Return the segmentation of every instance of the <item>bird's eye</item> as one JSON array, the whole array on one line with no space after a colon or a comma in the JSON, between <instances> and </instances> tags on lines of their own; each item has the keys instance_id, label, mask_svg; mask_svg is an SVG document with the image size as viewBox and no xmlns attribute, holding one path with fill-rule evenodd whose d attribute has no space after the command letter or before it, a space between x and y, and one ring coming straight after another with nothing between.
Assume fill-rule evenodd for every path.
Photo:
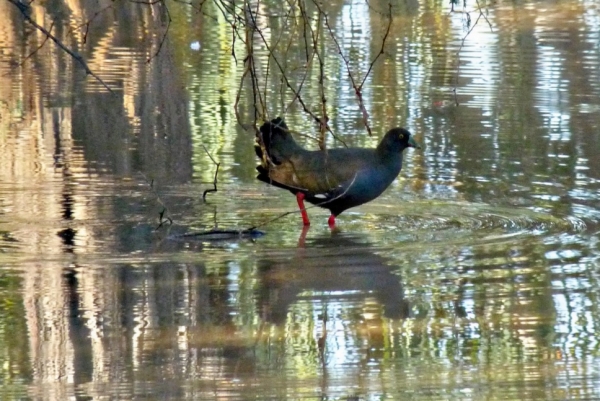
<instances>
[{"instance_id":1,"label":"bird's eye","mask_svg":"<svg viewBox=\"0 0 600 401\"><path fill-rule=\"evenodd\" d=\"M400 133L398 137L400 140L404 139L404 134Z\"/></svg>"}]
</instances>

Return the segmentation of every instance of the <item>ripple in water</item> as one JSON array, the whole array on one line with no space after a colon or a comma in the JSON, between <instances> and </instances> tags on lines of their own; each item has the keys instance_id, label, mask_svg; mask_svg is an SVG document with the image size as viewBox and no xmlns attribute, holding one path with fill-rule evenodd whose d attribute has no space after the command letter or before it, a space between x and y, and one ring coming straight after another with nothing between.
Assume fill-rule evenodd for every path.
<instances>
[{"instance_id":1,"label":"ripple in water","mask_svg":"<svg viewBox=\"0 0 600 401\"><path fill-rule=\"evenodd\" d=\"M386 216L385 230L397 230L408 236L417 236L420 240L426 235L429 240L454 242L467 240L474 242L496 240L521 236L539 236L552 235L560 233L571 233L582 232L587 228L586 224L582 219L572 216L556 216L527 209L502 207L476 203L438 202L416 202L411 204L411 213L402 213L396 217Z\"/></svg>"}]
</instances>

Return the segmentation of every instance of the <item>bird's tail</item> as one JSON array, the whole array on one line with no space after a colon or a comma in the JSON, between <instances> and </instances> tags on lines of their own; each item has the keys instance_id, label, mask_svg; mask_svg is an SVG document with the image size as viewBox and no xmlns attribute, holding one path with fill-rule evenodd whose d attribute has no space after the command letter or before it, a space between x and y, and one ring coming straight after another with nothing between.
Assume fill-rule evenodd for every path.
<instances>
[{"instance_id":1,"label":"bird's tail","mask_svg":"<svg viewBox=\"0 0 600 401\"><path fill-rule=\"evenodd\" d=\"M302 150L302 149L295 141L290 133L286 124L282 118L279 117L263 124L260 128L257 138L257 144L255 147L256 154L260 158L263 165L268 165L269 162L276 164L280 164Z\"/></svg>"}]
</instances>

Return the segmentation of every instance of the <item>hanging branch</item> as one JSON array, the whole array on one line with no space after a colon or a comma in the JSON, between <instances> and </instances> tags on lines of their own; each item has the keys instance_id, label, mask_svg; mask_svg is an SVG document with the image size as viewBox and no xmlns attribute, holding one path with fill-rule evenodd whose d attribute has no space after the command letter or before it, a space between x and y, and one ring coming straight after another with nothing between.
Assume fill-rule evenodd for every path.
<instances>
[{"instance_id":1,"label":"hanging branch","mask_svg":"<svg viewBox=\"0 0 600 401\"><path fill-rule=\"evenodd\" d=\"M465 44L467 38L475 28L479 20L483 17L488 24L493 33L493 29L491 23L487 17L483 12L480 5L478 0L475 1L477 5L479 13L473 25L471 25L471 20L470 13L466 11L467 21L467 26L469 29L462 39L458 50L457 51L457 70L455 76L455 85L453 90L455 105L459 106L457 94L458 81L460 73L460 54ZM452 11L454 11L453 7L454 5L452 2Z\"/></svg>"},{"instance_id":2,"label":"hanging branch","mask_svg":"<svg viewBox=\"0 0 600 401\"><path fill-rule=\"evenodd\" d=\"M256 22L254 19L252 20L254 27L254 29L259 35L269 54L277 66L287 87L292 91L295 97L299 102L302 106L304 111L312 117L317 123L321 124L321 118L320 118L308 108L300 95L299 91L294 89L285 73L285 70L275 55L271 46L270 46L261 29L256 26ZM335 136L328 126L326 130ZM253 18L255 17L251 15L252 19ZM252 69L251 72L252 75Z\"/></svg>"},{"instance_id":3,"label":"hanging branch","mask_svg":"<svg viewBox=\"0 0 600 401\"><path fill-rule=\"evenodd\" d=\"M89 29L91 24L96 18L107 10L113 8L113 4L109 4L96 12L89 18L88 17L87 21L71 29L69 29L68 34L72 33L75 29L80 29L85 26L85 30L83 34L83 43L84 45L87 41L87 37L89 32Z\"/></svg>"},{"instance_id":4,"label":"hanging branch","mask_svg":"<svg viewBox=\"0 0 600 401\"><path fill-rule=\"evenodd\" d=\"M234 107L236 118L239 125L245 129L245 125L242 120L239 109L239 105L244 84L246 78L250 72L253 67L253 47L250 33L248 27L246 27L246 38L245 42L246 48L246 56L244 60L244 70L240 79L240 82L236 96ZM237 31L237 26L235 25L231 28Z\"/></svg>"},{"instance_id":5,"label":"hanging branch","mask_svg":"<svg viewBox=\"0 0 600 401\"><path fill-rule=\"evenodd\" d=\"M245 44L246 50L246 56L243 60L244 66L244 70L241 77L234 104L234 109L237 123L244 129L248 128L243 122L240 114L239 105L245 81L248 75L251 75L254 89L256 72L253 39L253 32L255 28L254 24L249 24L247 20L247 14L245 11L249 6L245 0L243 6L236 6L235 3L231 4L222 4L221 0L214 3L221 12L224 18L230 25L232 32L232 40L231 53L237 65L237 57L235 51L235 46L236 38L240 40ZM261 113L255 110L254 126L257 126L256 122ZM243 17L236 13L236 7L243 15ZM244 34L240 33L240 26L244 28ZM233 20L230 19L228 13L233 14ZM254 105L256 105L256 97L254 97ZM257 95L254 91L253 96Z\"/></svg>"},{"instance_id":6,"label":"hanging branch","mask_svg":"<svg viewBox=\"0 0 600 401\"><path fill-rule=\"evenodd\" d=\"M60 40L30 17L31 10L29 5L18 0L7 0L11 3L19 10L25 20L51 40L60 48L68 54L74 59L83 67L87 74L92 76L103 86L112 93L114 93L112 89L96 74L89 68L82 56L76 53L61 42Z\"/></svg>"},{"instance_id":7,"label":"hanging branch","mask_svg":"<svg viewBox=\"0 0 600 401\"><path fill-rule=\"evenodd\" d=\"M390 32L391 26L393 21L392 14L392 5L393 4L389 3L388 16L388 24L384 36L382 40L382 44L379 52L372 61L368 69L368 70L359 86L359 90L362 90L363 87L367 78L371 72L374 65L381 55L385 54L385 44Z\"/></svg>"},{"instance_id":8,"label":"hanging branch","mask_svg":"<svg viewBox=\"0 0 600 401\"><path fill-rule=\"evenodd\" d=\"M267 103L268 89L268 80L269 74L271 67L271 57L267 57L267 62L262 93L266 103ZM284 29L279 29L279 36L273 41L272 48L276 50L279 46L280 42L282 42L285 31ZM284 56L284 60L287 60L287 55L293 39L290 37L285 48ZM283 26L287 25L293 10L289 9L285 15L285 19L283 21ZM283 94L283 84L280 92ZM265 112L262 114L266 116L266 110L262 110ZM281 100L283 103L283 96L281 96ZM274 54L268 55L274 57Z\"/></svg>"},{"instance_id":9,"label":"hanging branch","mask_svg":"<svg viewBox=\"0 0 600 401\"><path fill-rule=\"evenodd\" d=\"M34 55L45 45L49 38L49 37L46 36L41 44L38 46L32 51L17 65L14 67L17 68L22 67L28 59L30 59ZM51 32L54 26L54 22L53 21L50 27L49 30ZM2 76L6 76L10 74L10 71L5 74ZM14 68L11 68L11 72L12 70Z\"/></svg>"},{"instance_id":10,"label":"hanging branch","mask_svg":"<svg viewBox=\"0 0 600 401\"><path fill-rule=\"evenodd\" d=\"M283 80L280 80L279 90L280 110L287 110L291 104L286 107L285 104L285 85L283 84ZM289 35L284 51L284 55L283 56L285 60L291 59L288 56L293 43L298 39L293 35ZM284 22L284 26L288 26L291 22L289 21L296 22L296 17L291 6L286 15ZM283 35L286 29L280 29L280 36L277 40L277 44L278 43L283 40ZM267 82L265 79L265 83L264 90L266 96L267 86ZM269 68L270 65L270 61L266 67ZM305 75L306 77L306 70Z\"/></svg>"},{"instance_id":11,"label":"hanging branch","mask_svg":"<svg viewBox=\"0 0 600 401\"><path fill-rule=\"evenodd\" d=\"M146 62L149 63L158 56L163 46L170 28L170 25L172 21L170 13L168 8L164 0L129 0L130 2L139 4L143 4L152 6L161 3L166 11L167 19L167 24L166 29L159 43L156 51L147 58Z\"/></svg>"},{"instance_id":12,"label":"hanging branch","mask_svg":"<svg viewBox=\"0 0 600 401\"><path fill-rule=\"evenodd\" d=\"M381 48L379 52L371 62L368 70L364 76L362 81L358 86L351 72L349 59L345 56L334 32L329 22L328 16L321 8L317 1L313 0L314 3L318 9L320 14L324 14L324 21L330 35L336 46L337 50L345 65L348 75L357 97L365 126L369 136L372 136L372 132L368 122L369 116L368 112L364 104L362 90L367 78L371 72L374 65L379 58L385 51L385 43L389 35L392 23L392 3L388 4L389 8L388 17L388 24L382 42Z\"/></svg>"},{"instance_id":13,"label":"hanging branch","mask_svg":"<svg viewBox=\"0 0 600 401\"><path fill-rule=\"evenodd\" d=\"M244 68L234 103L234 108L237 122L245 129L250 128L243 122L239 107L242 93L246 80L249 75L252 84L254 111L254 131L258 132L259 122L267 119L266 104L267 86L262 87L259 82L253 42L254 34L257 33L260 40L265 47L268 55L266 77L267 79L271 69L271 63L274 63L281 75L282 83L292 92L293 97L286 110L297 100L308 115L319 124L321 134L319 139L309 135L301 134L315 140L324 145L324 131L329 132L333 138L347 147L346 143L334 133L327 124L328 117L325 110L324 117L320 117L310 110L301 95L302 88L307 77L310 64L315 55L319 58L317 36L310 26L304 8L301 6L301 15L305 17L304 25L310 29L313 41L313 51L309 58L307 48L307 56L309 60L304 75L301 80L299 87L295 89L287 75L286 70L273 50L281 40L282 36L278 37L274 43L270 44L263 32L258 26L256 19L258 12L250 9L247 0L244 3L244 18L236 14L238 22L231 25L234 34L244 42L246 47L246 56L244 60ZM321 75L320 80L323 109L326 102L324 94L324 62L320 60ZM241 39L238 23L245 27L245 37ZM292 10L286 14L286 22L292 12ZM291 38L286 48L291 47ZM241 5L235 7L242 9Z\"/></svg>"},{"instance_id":14,"label":"hanging branch","mask_svg":"<svg viewBox=\"0 0 600 401\"><path fill-rule=\"evenodd\" d=\"M240 82L236 96L234 107L237 122L245 129L247 129L247 125L243 123L239 110L239 104L245 81L249 74L252 85L252 90L254 110L254 130L257 132L258 121L264 118L266 111L266 106L260 92L256 68L253 41L253 35L256 31L260 32L256 24L253 11L246 0L244 4L244 19L236 15L239 21L245 28L245 37L243 40L246 46L246 55L244 62L245 67ZM240 36L237 32L238 28L236 24L232 24L232 29ZM259 110L257 104L261 106Z\"/></svg>"},{"instance_id":15,"label":"hanging branch","mask_svg":"<svg viewBox=\"0 0 600 401\"><path fill-rule=\"evenodd\" d=\"M247 42L251 44L252 48L252 53L248 53L250 58L250 74L252 85L254 111L254 126L257 127L257 122L266 115L266 105L261 94L258 79L256 64L254 57L252 41L253 43L253 33L258 32L262 35L261 31L258 27L256 17L260 3L256 3L256 14L252 9L248 1L249 0L245 0L244 15L244 19L247 29ZM260 109L257 109L257 98Z\"/></svg>"},{"instance_id":16,"label":"hanging branch","mask_svg":"<svg viewBox=\"0 0 600 401\"><path fill-rule=\"evenodd\" d=\"M478 20L480 16L481 17L483 17L486 22L487 22L491 32L493 32L493 28L491 23L487 17L483 12L479 3L479 0L475 0L476 2L479 13L479 15Z\"/></svg>"},{"instance_id":17,"label":"hanging branch","mask_svg":"<svg viewBox=\"0 0 600 401\"><path fill-rule=\"evenodd\" d=\"M309 22L309 18L306 12L306 5L304 1L299 0L298 5L303 22L302 26L303 28L302 36L304 41L304 45L306 60L307 65L311 64L314 53L309 56L308 49L309 49L307 36L307 27L311 29L312 33L312 28Z\"/></svg>"},{"instance_id":18,"label":"hanging branch","mask_svg":"<svg viewBox=\"0 0 600 401\"><path fill-rule=\"evenodd\" d=\"M309 54L309 48L307 36L307 27L309 28L311 33L311 37L313 37L313 44L314 42L314 33L311 26L310 27L309 18L306 12L305 6L303 1L299 1L300 14L303 20L303 33L304 45L306 56L306 63L304 73L301 80L297 90L298 94L301 92L305 81L308 76L308 74L316 53L315 49ZM294 97L289 104L286 109L286 113L289 108L293 105L297 97L294 93Z\"/></svg>"},{"instance_id":19,"label":"hanging branch","mask_svg":"<svg viewBox=\"0 0 600 401\"><path fill-rule=\"evenodd\" d=\"M362 113L364 123L367 129L369 136L373 136L368 122L368 113L364 104L362 93L362 86L357 86L357 85L351 71L350 67L350 63L348 59L344 54L335 34L334 33L329 21L327 14L323 11L317 1L313 0L313 2L319 10L319 15L324 15L324 22L332 39L336 46L338 53L341 57L345 65L349 78L354 89L359 103L359 107Z\"/></svg>"},{"instance_id":20,"label":"hanging branch","mask_svg":"<svg viewBox=\"0 0 600 401\"><path fill-rule=\"evenodd\" d=\"M319 15L316 35L313 35L314 54L316 54L319 64L319 89L321 96L321 108L322 116L319 122L319 146L321 150L325 150L326 146L325 137L329 119L327 113L327 109L326 104L327 100L325 96L324 79L324 72L325 68L324 64L324 60L318 50L317 41L320 35L321 25L321 19L323 15L327 20L327 16L319 10Z\"/></svg>"}]
</instances>

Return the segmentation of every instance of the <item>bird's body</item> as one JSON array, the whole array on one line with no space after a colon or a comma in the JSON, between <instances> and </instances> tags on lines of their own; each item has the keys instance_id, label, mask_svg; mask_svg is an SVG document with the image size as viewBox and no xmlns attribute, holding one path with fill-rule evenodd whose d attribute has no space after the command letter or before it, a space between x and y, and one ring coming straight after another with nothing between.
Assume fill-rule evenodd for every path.
<instances>
[{"instance_id":1,"label":"bird's body","mask_svg":"<svg viewBox=\"0 0 600 401\"><path fill-rule=\"evenodd\" d=\"M402 151L407 147L418 147L408 131L401 128L392 129L386 134L377 148L344 148L312 151L304 149L295 142L282 119L278 118L261 125L256 152L261 160L261 165L257 167L259 180L290 191L297 196L299 205L303 213L304 225L310 224L303 206L303 200L330 210L332 215L329 222L332 226L335 222L335 217L347 209L371 201L380 195L393 181L398 175L402 166Z\"/></svg>"}]
</instances>

